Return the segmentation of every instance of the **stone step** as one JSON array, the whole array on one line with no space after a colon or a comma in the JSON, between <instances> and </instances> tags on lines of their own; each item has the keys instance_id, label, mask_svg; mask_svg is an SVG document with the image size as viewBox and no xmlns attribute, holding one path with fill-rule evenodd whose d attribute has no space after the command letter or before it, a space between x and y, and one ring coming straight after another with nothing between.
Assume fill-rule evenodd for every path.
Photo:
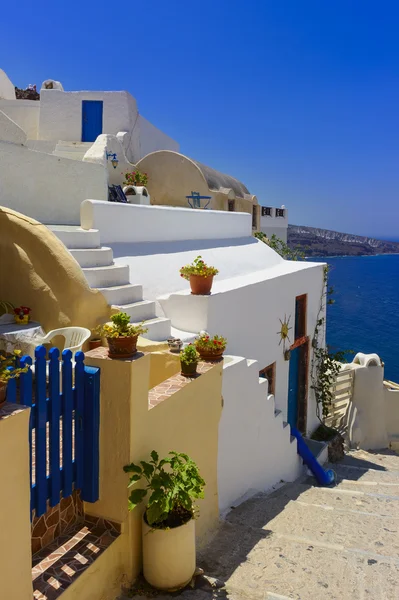
<instances>
[{"instance_id":1,"label":"stone step","mask_svg":"<svg viewBox=\"0 0 399 600\"><path fill-rule=\"evenodd\" d=\"M87 151L79 152L72 152L60 151L56 149L53 153L56 156L62 158L66 158L68 159L82 161L83 158L86 152Z\"/></svg>"},{"instance_id":2,"label":"stone step","mask_svg":"<svg viewBox=\"0 0 399 600\"><path fill-rule=\"evenodd\" d=\"M100 248L100 233L98 229L85 230L77 226L57 225L49 225L48 227L64 244L69 250L74 249L79 249Z\"/></svg>"},{"instance_id":3,"label":"stone step","mask_svg":"<svg viewBox=\"0 0 399 600\"><path fill-rule=\"evenodd\" d=\"M360 450L350 450L345 456L344 463L339 464L351 465L359 467L376 469L390 470L399 471L399 455L393 451L387 449L379 452Z\"/></svg>"},{"instance_id":4,"label":"stone step","mask_svg":"<svg viewBox=\"0 0 399 600\"><path fill-rule=\"evenodd\" d=\"M156 318L145 321L145 326L148 327L148 332L141 337L155 341L165 341L170 337L171 333L171 323L170 319L165 318L161 317L156 317Z\"/></svg>"},{"instance_id":5,"label":"stone step","mask_svg":"<svg viewBox=\"0 0 399 600\"><path fill-rule=\"evenodd\" d=\"M91 288L95 288L114 287L118 285L125 285L129 284L129 265L112 265L105 267L99 267L83 268L82 270Z\"/></svg>"},{"instance_id":6,"label":"stone step","mask_svg":"<svg viewBox=\"0 0 399 600\"><path fill-rule=\"evenodd\" d=\"M399 487L399 471L379 469L368 469L340 463L333 464L329 464L327 468L332 468L337 474L339 481L344 480L352 481L364 484L368 483L377 484L381 483L386 484L390 483L395 484Z\"/></svg>"},{"instance_id":7,"label":"stone step","mask_svg":"<svg viewBox=\"0 0 399 600\"><path fill-rule=\"evenodd\" d=\"M59 536L50 544L32 557L32 570L33 598L39 599L57 600L85 571L88 581L96 577L96 573L100 567L96 564L96 560L110 547L120 534L120 526L101 519L87 517L84 522L77 523L64 534ZM71 597L75 597L72 592ZM113 553L110 557L111 561Z\"/></svg>"},{"instance_id":8,"label":"stone step","mask_svg":"<svg viewBox=\"0 0 399 600\"><path fill-rule=\"evenodd\" d=\"M149 319L153 319L156 317L155 310L155 306L156 306L154 301L141 300L141 301L136 302L128 304L118 305L117 308L122 312L129 314L132 322L137 322L144 321Z\"/></svg>"},{"instance_id":9,"label":"stone step","mask_svg":"<svg viewBox=\"0 0 399 600\"><path fill-rule=\"evenodd\" d=\"M103 293L109 304L117 306L138 302L143 299L143 290L142 285L138 284L129 284L125 285L121 285L105 287L100 287L98 288L101 293Z\"/></svg>"},{"instance_id":10,"label":"stone step","mask_svg":"<svg viewBox=\"0 0 399 600\"><path fill-rule=\"evenodd\" d=\"M92 267L109 266L113 265L113 252L111 248L107 247L99 247L101 248L79 249L71 249L70 252L77 261L82 268Z\"/></svg>"},{"instance_id":11,"label":"stone step","mask_svg":"<svg viewBox=\"0 0 399 600\"><path fill-rule=\"evenodd\" d=\"M362 600L366 598L384 600L396 599L397 591L397 573L399 562L397 555L388 556L373 552L364 551L360 548L345 548L341 545L335 545L324 542L320 543L313 539L298 538L294 535L277 534L272 531L260 530L251 526L251 518L244 525L225 523L221 526L212 544L199 554L198 564L210 575L218 578L225 582L228 589L244 595L250 600L264 600L266 592L303 600Z\"/></svg>"}]
</instances>

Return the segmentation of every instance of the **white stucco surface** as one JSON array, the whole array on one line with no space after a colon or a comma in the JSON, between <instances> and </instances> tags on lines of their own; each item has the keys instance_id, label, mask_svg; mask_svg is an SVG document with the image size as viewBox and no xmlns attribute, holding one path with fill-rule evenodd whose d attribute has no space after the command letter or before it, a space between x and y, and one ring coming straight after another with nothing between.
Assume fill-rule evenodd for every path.
<instances>
[{"instance_id":1,"label":"white stucco surface","mask_svg":"<svg viewBox=\"0 0 399 600\"><path fill-rule=\"evenodd\" d=\"M244 213L231 213L219 211L198 210L164 206L140 206L110 203L105 204L92 200L88 200L83 203L81 211L81 224L84 229L101 229L101 243L128 243L195 240L239 238L251 235L251 215Z\"/></svg>"},{"instance_id":2,"label":"white stucco surface","mask_svg":"<svg viewBox=\"0 0 399 600\"><path fill-rule=\"evenodd\" d=\"M312 338L319 309L323 274L323 265L314 263L300 263L284 261L266 269L226 279L216 280L210 296L194 296L188 291L158 297L164 313L172 322L172 326L183 331L197 333L201 330L205 330L212 334L221 334L228 339L227 352L256 359L262 369L276 361L276 406L287 418L287 396L289 369L289 361L284 360L283 349L278 332L285 317L290 317L290 326L294 327L295 309L295 300L298 295L307 294L307 313L306 334ZM318 425L313 394L309 393L307 430L311 431ZM294 342L293 328L290 332L290 344Z\"/></svg>"},{"instance_id":3,"label":"white stucco surface","mask_svg":"<svg viewBox=\"0 0 399 600\"><path fill-rule=\"evenodd\" d=\"M4 70L0 69L0 99L12 100L16 98L15 89L13 84L7 75Z\"/></svg>"},{"instance_id":4,"label":"white stucco surface","mask_svg":"<svg viewBox=\"0 0 399 600\"><path fill-rule=\"evenodd\" d=\"M284 208L284 217L276 217L276 208L272 207L272 216L260 216L260 230L264 233L270 238L274 234L278 238L287 243L288 223L288 212L286 208Z\"/></svg>"},{"instance_id":5,"label":"white stucco surface","mask_svg":"<svg viewBox=\"0 0 399 600\"><path fill-rule=\"evenodd\" d=\"M107 200L107 189L106 172L101 166L63 158L34 151L20 145L0 142L0 204L34 218L46 224L73 224L78 225L80 220L80 206L82 201L89 196L95 195L103 200Z\"/></svg>"},{"instance_id":6,"label":"white stucco surface","mask_svg":"<svg viewBox=\"0 0 399 600\"><path fill-rule=\"evenodd\" d=\"M301 471L301 462L297 456L296 442L290 443L290 427L284 427L281 415L276 417L274 397L268 394L268 385L266 380L259 381L259 364L240 357L226 356L224 361L222 394L223 398L223 408L219 426L218 461L218 486L219 508L222 513L228 510L241 498L269 488L282 480L293 481L298 477Z\"/></svg>"},{"instance_id":7,"label":"white stucco surface","mask_svg":"<svg viewBox=\"0 0 399 600\"><path fill-rule=\"evenodd\" d=\"M82 132L82 100L98 100L103 101L103 133L116 134L120 131L132 131L138 115L136 101L128 92L93 92L89 91L67 92L56 90L41 90L39 129L39 139L50 140L81 141Z\"/></svg>"},{"instance_id":8,"label":"white stucco surface","mask_svg":"<svg viewBox=\"0 0 399 600\"><path fill-rule=\"evenodd\" d=\"M0 109L0 141L13 143L14 144L19 144L21 145L26 143L26 135L24 131L12 120L3 112Z\"/></svg>"},{"instance_id":9,"label":"white stucco surface","mask_svg":"<svg viewBox=\"0 0 399 600\"><path fill-rule=\"evenodd\" d=\"M169 136L157 128L140 114L139 116L138 122L140 138L140 159L152 152L160 150L171 150L179 153L179 144Z\"/></svg>"},{"instance_id":10,"label":"white stucco surface","mask_svg":"<svg viewBox=\"0 0 399 600\"><path fill-rule=\"evenodd\" d=\"M0 110L6 114L22 128L26 134L27 138L35 140L37 138L40 108L40 101L24 100L21 99L17 100L0 100Z\"/></svg>"}]
</instances>

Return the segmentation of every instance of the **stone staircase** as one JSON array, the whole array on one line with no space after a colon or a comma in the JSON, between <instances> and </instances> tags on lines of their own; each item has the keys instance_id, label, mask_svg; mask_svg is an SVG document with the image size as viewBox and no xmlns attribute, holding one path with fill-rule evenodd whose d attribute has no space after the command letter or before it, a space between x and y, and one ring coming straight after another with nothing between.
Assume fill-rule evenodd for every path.
<instances>
[{"instance_id":1,"label":"stone staircase","mask_svg":"<svg viewBox=\"0 0 399 600\"><path fill-rule=\"evenodd\" d=\"M207 574L225 582L222 598L261 600L268 598L307 600L392 600L398 597L397 587L399 574L399 456L388 450L377 452L353 451L347 454L343 462L329 465L337 474L337 485L329 488L317 487L313 478L304 478L280 488L271 494L258 494L230 512L212 543L202 552L198 562ZM189 596L194 600L207 599L202 590L196 590Z\"/></svg>"},{"instance_id":2,"label":"stone staircase","mask_svg":"<svg viewBox=\"0 0 399 600\"><path fill-rule=\"evenodd\" d=\"M92 142L79 142L63 141L59 140L53 152L54 155L80 161L82 161L85 154L92 145Z\"/></svg>"},{"instance_id":3,"label":"stone staircase","mask_svg":"<svg viewBox=\"0 0 399 600\"><path fill-rule=\"evenodd\" d=\"M64 244L81 267L90 287L102 292L109 304L130 315L132 323L139 323L144 321L148 331L143 337L156 341L162 341L170 337L171 326L169 319L156 316L156 306L155 301L143 300L143 289L141 285L130 283L129 265L116 265L113 260L113 252L111 248L102 246L100 242L100 232L96 230L84 230L76 226L52 225L48 227Z\"/></svg>"}]
</instances>

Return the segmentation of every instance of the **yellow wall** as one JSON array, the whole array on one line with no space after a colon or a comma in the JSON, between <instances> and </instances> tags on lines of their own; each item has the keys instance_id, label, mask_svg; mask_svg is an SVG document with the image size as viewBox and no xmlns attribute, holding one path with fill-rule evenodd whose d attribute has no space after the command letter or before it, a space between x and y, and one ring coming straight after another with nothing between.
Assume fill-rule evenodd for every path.
<instances>
[{"instance_id":1,"label":"yellow wall","mask_svg":"<svg viewBox=\"0 0 399 600\"><path fill-rule=\"evenodd\" d=\"M30 507L29 439L29 409L20 410L19 406L14 406L19 412L6 418L0 418L0 479L1 483L0 500L0 530L1 534L0 555L0 597L5 599L26 600L32 600L32 573Z\"/></svg>"},{"instance_id":2,"label":"yellow wall","mask_svg":"<svg viewBox=\"0 0 399 600\"><path fill-rule=\"evenodd\" d=\"M21 304L32 308L32 319L41 323L45 331L69 325L82 326L92 329L99 323L107 321L111 310L101 292L90 289L80 267L65 247L48 228L33 219L4 207L0 207L0 300L10 302L17 306Z\"/></svg>"},{"instance_id":3,"label":"yellow wall","mask_svg":"<svg viewBox=\"0 0 399 600\"><path fill-rule=\"evenodd\" d=\"M141 517L144 506L136 508L132 513L128 512L127 504L128 492L127 487L128 477L123 471L123 466L133 461L146 460L153 448L163 455L172 450L187 453L196 461L207 484L205 498L199 502L201 515L196 524L198 542L203 543L218 521L217 468L218 429L221 410L222 365L217 365L154 408L148 410L148 391L155 384L179 370L178 359L168 354L146 354L133 361L116 361L91 357L89 352L85 364L101 367L100 457L100 500L93 504L85 503L86 514L98 515L122 523L125 531L129 531L129 541L126 546L123 561L127 564L127 576L131 580L137 576L141 568Z\"/></svg>"},{"instance_id":4,"label":"yellow wall","mask_svg":"<svg viewBox=\"0 0 399 600\"><path fill-rule=\"evenodd\" d=\"M228 211L228 199L235 199L235 211L252 213L252 206L257 203L257 199L236 198L234 192L227 193L223 191L210 190L207 182L201 171L194 162L184 155L171 151L159 151L147 155L137 163L137 169L148 174L149 180L147 187L151 197L151 204L162 205L189 207L186 197L194 191L206 196L212 196L212 202L209 208Z\"/></svg>"}]
</instances>

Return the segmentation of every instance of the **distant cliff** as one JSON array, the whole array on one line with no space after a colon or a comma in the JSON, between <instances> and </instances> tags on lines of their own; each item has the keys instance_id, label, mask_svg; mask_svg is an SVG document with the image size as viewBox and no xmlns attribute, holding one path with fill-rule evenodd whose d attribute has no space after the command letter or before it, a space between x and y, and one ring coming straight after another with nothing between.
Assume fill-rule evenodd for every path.
<instances>
[{"instance_id":1,"label":"distant cliff","mask_svg":"<svg viewBox=\"0 0 399 600\"><path fill-rule=\"evenodd\" d=\"M399 243L387 241L328 230L304 226L288 225L288 244L290 248L300 248L308 256L328 256L351 255L371 255L391 253L399 253Z\"/></svg>"}]
</instances>

